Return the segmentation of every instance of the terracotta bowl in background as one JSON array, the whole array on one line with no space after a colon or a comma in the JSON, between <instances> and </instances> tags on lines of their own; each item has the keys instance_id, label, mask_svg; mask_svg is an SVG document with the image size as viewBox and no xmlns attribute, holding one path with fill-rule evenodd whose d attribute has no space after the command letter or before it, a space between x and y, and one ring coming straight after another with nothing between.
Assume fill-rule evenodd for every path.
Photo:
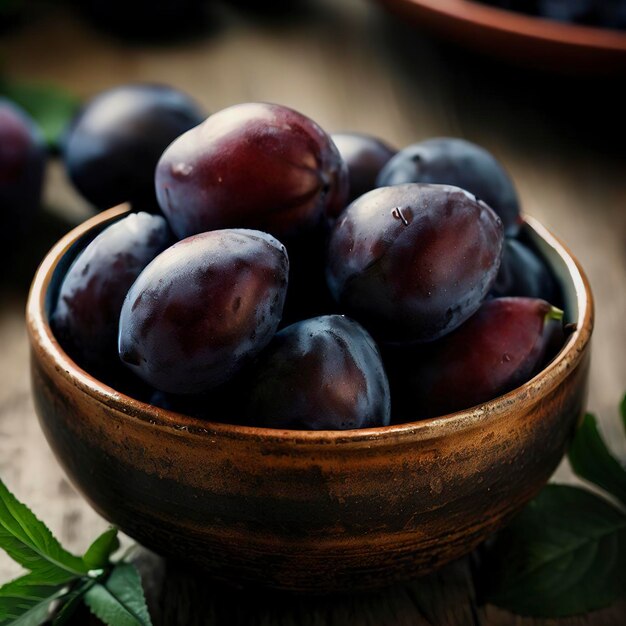
<instances>
[{"instance_id":1,"label":"terracotta bowl in background","mask_svg":"<svg viewBox=\"0 0 626 626\"><path fill-rule=\"evenodd\" d=\"M36 409L46 438L73 483L101 515L141 543L159 553L185 559L203 567L212 576L232 582L305 592L322 592L373 588L427 573L468 552L501 526L538 492L556 468L585 405L593 315L591 292L581 269L568 251L537 222L528 218L525 229L551 265L562 286L569 320L578 326L556 359L528 383L501 397L477 407L435 419L393 426L349 431L286 431L207 422L163 410L123 395L95 379L69 359L52 335L48 321L51 303L73 258L89 239L127 210L120 206L100 214L71 231L48 254L35 276L26 310L32 353L32 387Z\"/></svg>"},{"instance_id":2,"label":"terracotta bowl in background","mask_svg":"<svg viewBox=\"0 0 626 626\"><path fill-rule=\"evenodd\" d=\"M497 58L504 58L522 65L577 73L598 74L626 73L626 32L605 28L571 24L511 11L488 5L472 0L377 0L393 12L413 23L459 44L488 54Z\"/></svg>"}]
</instances>

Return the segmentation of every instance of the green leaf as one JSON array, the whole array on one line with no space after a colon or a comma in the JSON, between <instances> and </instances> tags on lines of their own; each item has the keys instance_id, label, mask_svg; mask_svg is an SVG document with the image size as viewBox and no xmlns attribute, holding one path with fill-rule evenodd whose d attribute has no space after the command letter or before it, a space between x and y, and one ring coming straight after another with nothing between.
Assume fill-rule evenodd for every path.
<instances>
[{"instance_id":1,"label":"green leaf","mask_svg":"<svg viewBox=\"0 0 626 626\"><path fill-rule=\"evenodd\" d=\"M110 626L152 626L142 588L139 574L133 565L123 563L116 565L111 574L104 584L97 583L85 594L85 601L95 616Z\"/></svg>"},{"instance_id":2,"label":"green leaf","mask_svg":"<svg viewBox=\"0 0 626 626\"><path fill-rule=\"evenodd\" d=\"M568 454L571 466L578 476L595 484L614 496L626 506L626 471L618 461L610 453L598 429L596 418L589 413L584 416L583 421L576 433L569 450Z\"/></svg>"},{"instance_id":3,"label":"green leaf","mask_svg":"<svg viewBox=\"0 0 626 626\"><path fill-rule=\"evenodd\" d=\"M3 79L0 82L0 94L14 101L29 113L38 124L47 143L52 147L57 147L68 124L78 109L79 101L73 96L58 87L47 85L37 85L28 83L16 82Z\"/></svg>"},{"instance_id":4,"label":"green leaf","mask_svg":"<svg viewBox=\"0 0 626 626\"><path fill-rule=\"evenodd\" d=\"M496 536L495 540L486 550L485 571L487 599L494 604L525 616L555 618L584 613L610 605L620 597L626 595L626 516L606 501L584 490L570 486L548 485L522 512L510 525Z\"/></svg>"},{"instance_id":5,"label":"green leaf","mask_svg":"<svg viewBox=\"0 0 626 626\"><path fill-rule=\"evenodd\" d=\"M106 567L109 563L111 554L117 550L120 544L117 536L118 532L116 528L109 528L94 541L88 549L83 557L83 561L89 570L102 569Z\"/></svg>"},{"instance_id":6,"label":"green leaf","mask_svg":"<svg viewBox=\"0 0 626 626\"><path fill-rule=\"evenodd\" d=\"M64 585L50 585L42 584L31 573L10 582L0 587L0 626L10 625L17 626L38 626L48 619L52 603L64 594Z\"/></svg>"},{"instance_id":7,"label":"green leaf","mask_svg":"<svg viewBox=\"0 0 626 626\"><path fill-rule=\"evenodd\" d=\"M34 516L32 512L12 495L0 479L0 548L4 549L11 558L32 572L32 579L49 585L66 583L86 574L88 570L82 559L64 550L46 526Z\"/></svg>"},{"instance_id":8,"label":"green leaf","mask_svg":"<svg viewBox=\"0 0 626 626\"><path fill-rule=\"evenodd\" d=\"M96 583L93 579L86 581L61 598L63 603L59 610L55 614L52 626L63 626L68 623L83 599L87 591Z\"/></svg>"}]
</instances>

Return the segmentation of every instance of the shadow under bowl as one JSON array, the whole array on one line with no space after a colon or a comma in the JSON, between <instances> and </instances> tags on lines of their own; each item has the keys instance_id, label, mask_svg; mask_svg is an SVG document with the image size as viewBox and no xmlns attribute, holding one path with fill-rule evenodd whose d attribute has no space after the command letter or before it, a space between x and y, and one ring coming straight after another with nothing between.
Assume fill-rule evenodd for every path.
<instances>
[{"instance_id":1,"label":"shadow under bowl","mask_svg":"<svg viewBox=\"0 0 626 626\"><path fill-rule=\"evenodd\" d=\"M296 431L268 429L202 421L148 405L108 387L77 366L60 347L49 327L49 314L63 277L76 254L98 231L127 212L124 206L103 212L71 231L47 255L34 278L27 307L27 323L31 346L32 391L39 419L47 440L72 482L102 516L154 552L197 564L211 576L231 583L313 593L374 588L425 574L469 552L514 515L540 490L560 462L585 405L593 315L592 297L586 278L570 253L536 221L527 217L525 232L546 259L562 287L568 321L577 326L558 356L532 380L507 394L473 408L437 418L394 426L347 431Z\"/></svg>"}]
</instances>

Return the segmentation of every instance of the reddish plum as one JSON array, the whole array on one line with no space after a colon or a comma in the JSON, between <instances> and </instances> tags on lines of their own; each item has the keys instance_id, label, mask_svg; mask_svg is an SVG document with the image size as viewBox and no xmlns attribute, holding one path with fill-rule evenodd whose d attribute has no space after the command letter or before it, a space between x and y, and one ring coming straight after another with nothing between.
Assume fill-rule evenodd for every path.
<instances>
[{"instance_id":1,"label":"reddish plum","mask_svg":"<svg viewBox=\"0 0 626 626\"><path fill-rule=\"evenodd\" d=\"M526 298L502 298L486 301L475 315L452 333L431 344L409 348L397 348L386 351L385 361L393 381L394 412L401 421L441 415L478 405L509 391L530 379L552 357L564 341L562 312L543 300Z\"/></svg>"},{"instance_id":2,"label":"reddish plum","mask_svg":"<svg viewBox=\"0 0 626 626\"><path fill-rule=\"evenodd\" d=\"M230 107L212 115L204 123L181 136L163 154L156 171L156 191L160 206L178 237L184 237L208 230L233 227L260 229L286 240L307 230L319 228L328 216L335 214L343 208L347 195L347 169L330 137L312 120L293 110L276 104L247 103Z\"/></svg>"},{"instance_id":3,"label":"reddish plum","mask_svg":"<svg viewBox=\"0 0 626 626\"><path fill-rule=\"evenodd\" d=\"M40 203L46 155L45 145L41 133L31 118L20 107L5 99L0 97L0 245L3 249L7 246L13 247L13 242L21 239L38 208Z\"/></svg>"}]
</instances>

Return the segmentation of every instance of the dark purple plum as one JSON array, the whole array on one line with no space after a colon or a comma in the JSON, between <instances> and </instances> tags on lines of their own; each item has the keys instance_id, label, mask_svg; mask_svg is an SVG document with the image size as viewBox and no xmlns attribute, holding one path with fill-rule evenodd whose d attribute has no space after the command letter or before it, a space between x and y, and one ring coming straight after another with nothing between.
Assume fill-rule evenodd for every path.
<instances>
[{"instance_id":1,"label":"dark purple plum","mask_svg":"<svg viewBox=\"0 0 626 626\"><path fill-rule=\"evenodd\" d=\"M65 138L63 149L63 156L70 179L86 199L99 209L105 209L129 200L136 209L151 210L156 206L154 186L154 172L161 154L173 140L202 121L206 116L191 99L180 91L167 86L148 84L130 84L104 91L84 106L72 123Z\"/></svg>"},{"instance_id":2,"label":"dark purple plum","mask_svg":"<svg viewBox=\"0 0 626 626\"><path fill-rule=\"evenodd\" d=\"M603 26L616 29L626 29L626 0L595 0L596 9L598 14L597 24Z\"/></svg>"},{"instance_id":3,"label":"dark purple plum","mask_svg":"<svg viewBox=\"0 0 626 626\"><path fill-rule=\"evenodd\" d=\"M14 248L14 244L21 240L38 209L40 204L46 156L44 140L38 128L26 112L8 100L0 97L0 246Z\"/></svg>"},{"instance_id":4,"label":"dark purple plum","mask_svg":"<svg viewBox=\"0 0 626 626\"><path fill-rule=\"evenodd\" d=\"M562 312L543 300L527 298L500 298L485 302L474 316L453 332L432 344L407 348L397 348L386 351L385 360L393 384L394 418L401 421L442 415L475 406L505 393L526 382L554 356L564 341Z\"/></svg>"},{"instance_id":5,"label":"dark purple plum","mask_svg":"<svg viewBox=\"0 0 626 626\"><path fill-rule=\"evenodd\" d=\"M372 135L352 132L332 133L331 138L337 147L341 156L348 167L349 183L349 202L353 200L376 187L376 180L379 173L388 161L396 154L397 150Z\"/></svg>"},{"instance_id":6,"label":"dark purple plum","mask_svg":"<svg viewBox=\"0 0 626 626\"><path fill-rule=\"evenodd\" d=\"M556 20L564 22L621 29L626 29L626 0L483 0L483 2L507 9Z\"/></svg>"},{"instance_id":7,"label":"dark purple plum","mask_svg":"<svg viewBox=\"0 0 626 626\"><path fill-rule=\"evenodd\" d=\"M182 394L204 393L229 379L270 342L280 321L286 292L289 264L285 247L270 235L258 231L237 229L225 229L200 234L180 241L162 253L145 268L129 291L122 308L119 331L119 353L123 362L144 381L161 391Z\"/></svg>"},{"instance_id":8,"label":"dark purple plum","mask_svg":"<svg viewBox=\"0 0 626 626\"><path fill-rule=\"evenodd\" d=\"M507 236L515 236L519 231L521 223L518 197L511 178L494 156L482 147L462 139L454 138L435 138L408 146L396 154L381 171L377 180L378 187L408 183L434 183L452 185L465 189L490 206L501 218Z\"/></svg>"},{"instance_id":9,"label":"dark purple plum","mask_svg":"<svg viewBox=\"0 0 626 626\"><path fill-rule=\"evenodd\" d=\"M378 349L370 335L357 323L341 315L331 315L301 321L280 331L261 355L255 366L246 414L250 423L259 426L277 428L319 430L339 430L383 426L390 423L390 401L389 386Z\"/></svg>"},{"instance_id":10,"label":"dark purple plum","mask_svg":"<svg viewBox=\"0 0 626 626\"><path fill-rule=\"evenodd\" d=\"M594 4L598 4L606 2L610 4L611 0L580 0L536 0L538 14L556 20L568 22L576 22L583 23L593 21L594 13Z\"/></svg>"},{"instance_id":11,"label":"dark purple plum","mask_svg":"<svg viewBox=\"0 0 626 626\"><path fill-rule=\"evenodd\" d=\"M296 111L276 104L248 103L230 107L212 115L204 123L181 136L163 154L156 171L156 190L160 206L178 237L184 237L208 230L223 228L253 228L269 232L285 241L307 230L319 228L328 216L335 214L343 208L347 195L347 169L330 137L314 122Z\"/></svg>"},{"instance_id":12,"label":"dark purple plum","mask_svg":"<svg viewBox=\"0 0 626 626\"><path fill-rule=\"evenodd\" d=\"M545 263L529 248L515 239L507 239L504 246L501 266L491 292L496 297L516 296L521 297L538 298L552 302L556 300L558 291L555 281Z\"/></svg>"},{"instance_id":13,"label":"dark purple plum","mask_svg":"<svg viewBox=\"0 0 626 626\"><path fill-rule=\"evenodd\" d=\"M117 349L118 324L123 302L129 289L144 268L160 253L173 243L173 237L163 217L142 213L129 215L109 226L94 239L78 257L68 271L63 281L51 320L53 331L66 352L79 364L91 373L101 376L107 374L119 364Z\"/></svg>"},{"instance_id":14,"label":"dark purple plum","mask_svg":"<svg viewBox=\"0 0 626 626\"><path fill-rule=\"evenodd\" d=\"M435 340L456 328L477 310L494 282L499 268L503 241L502 224L497 215L484 203L462 189L444 185L407 184L373 190L360 197L343 212L334 227L329 244L327 274L329 287L343 310L363 324L380 341L393 343L424 342Z\"/></svg>"}]
</instances>

